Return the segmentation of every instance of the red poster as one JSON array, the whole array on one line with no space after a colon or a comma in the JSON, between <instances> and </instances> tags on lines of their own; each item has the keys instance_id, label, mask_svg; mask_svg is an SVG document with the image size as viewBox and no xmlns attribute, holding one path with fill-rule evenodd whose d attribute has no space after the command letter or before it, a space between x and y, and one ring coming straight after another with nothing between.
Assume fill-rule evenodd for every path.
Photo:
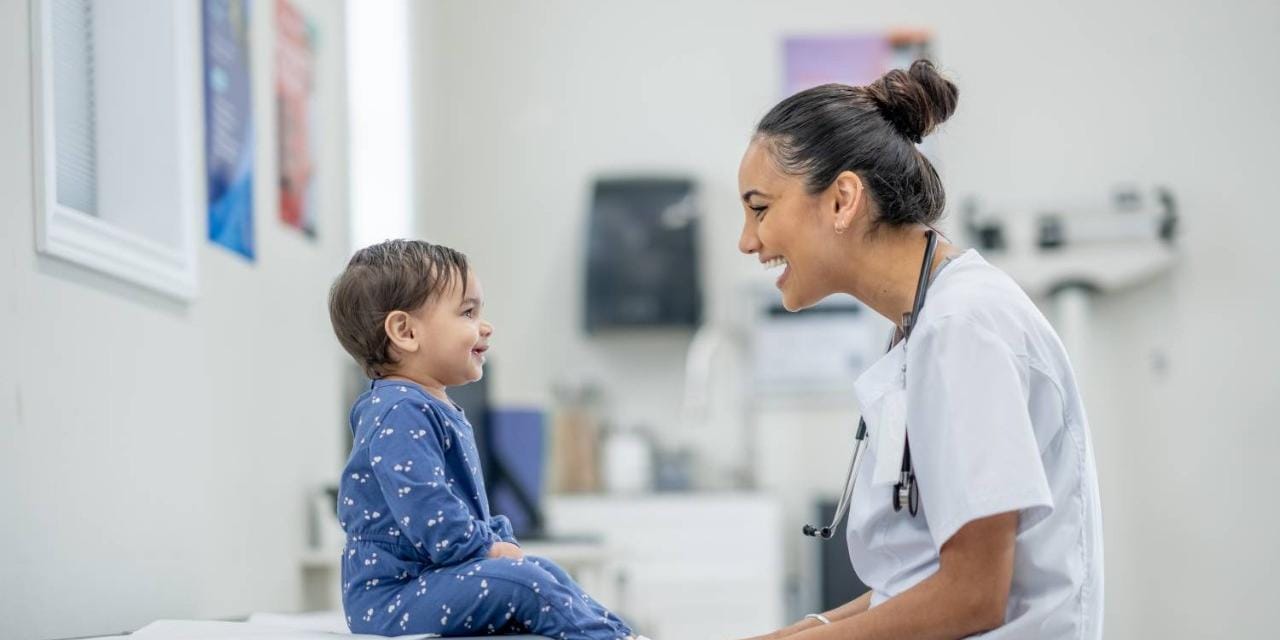
<instances>
[{"instance_id":1,"label":"red poster","mask_svg":"<svg viewBox=\"0 0 1280 640\"><path fill-rule=\"evenodd\" d=\"M315 47L316 31L313 23L287 0L276 0L276 68L277 132L279 163L280 216L285 223L311 236L316 234L315 171L316 114L315 103Z\"/></svg>"}]
</instances>

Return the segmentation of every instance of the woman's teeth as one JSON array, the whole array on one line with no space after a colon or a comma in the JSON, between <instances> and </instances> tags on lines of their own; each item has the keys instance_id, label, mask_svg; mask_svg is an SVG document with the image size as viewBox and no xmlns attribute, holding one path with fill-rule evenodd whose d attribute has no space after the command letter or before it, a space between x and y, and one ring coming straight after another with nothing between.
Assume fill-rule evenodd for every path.
<instances>
[{"instance_id":1,"label":"woman's teeth","mask_svg":"<svg viewBox=\"0 0 1280 640\"><path fill-rule=\"evenodd\" d=\"M786 266L788 264L786 258L782 256L778 256L765 262L763 267L767 270L772 270L777 268Z\"/></svg>"}]
</instances>

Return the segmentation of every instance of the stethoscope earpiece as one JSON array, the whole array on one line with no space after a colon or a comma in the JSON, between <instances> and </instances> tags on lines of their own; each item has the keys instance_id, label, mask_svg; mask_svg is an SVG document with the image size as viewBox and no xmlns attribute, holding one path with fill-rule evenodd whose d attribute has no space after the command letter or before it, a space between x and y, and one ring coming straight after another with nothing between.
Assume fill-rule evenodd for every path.
<instances>
[{"instance_id":1,"label":"stethoscope earpiece","mask_svg":"<svg viewBox=\"0 0 1280 640\"><path fill-rule=\"evenodd\" d=\"M833 534L832 527L824 527L819 529L809 524L805 524L802 530L803 534L810 537L820 537L823 539L830 539Z\"/></svg>"}]
</instances>

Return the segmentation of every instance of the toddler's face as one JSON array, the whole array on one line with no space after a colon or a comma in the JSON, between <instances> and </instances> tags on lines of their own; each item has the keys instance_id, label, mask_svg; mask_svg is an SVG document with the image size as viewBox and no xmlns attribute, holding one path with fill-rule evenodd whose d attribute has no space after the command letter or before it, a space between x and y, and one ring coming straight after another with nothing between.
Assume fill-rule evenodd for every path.
<instances>
[{"instance_id":1,"label":"toddler's face","mask_svg":"<svg viewBox=\"0 0 1280 640\"><path fill-rule=\"evenodd\" d=\"M494 327L480 317L483 307L483 293L480 282L473 272L468 271L465 296L460 282L455 280L450 288L435 299L429 301L414 314L422 329L420 354L422 368L437 381L445 386L458 386L479 380L483 375L483 367L489 339Z\"/></svg>"}]
</instances>

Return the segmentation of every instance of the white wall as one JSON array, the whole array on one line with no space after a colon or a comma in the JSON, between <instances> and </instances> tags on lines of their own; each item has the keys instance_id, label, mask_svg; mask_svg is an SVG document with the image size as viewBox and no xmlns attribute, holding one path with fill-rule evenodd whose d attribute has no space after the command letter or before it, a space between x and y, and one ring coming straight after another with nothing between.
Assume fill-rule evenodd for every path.
<instances>
[{"instance_id":1,"label":"white wall","mask_svg":"<svg viewBox=\"0 0 1280 640\"><path fill-rule=\"evenodd\" d=\"M225 617L264 609L287 610L300 605L300 575L296 561L306 542L306 491L335 478L341 463L343 354L332 338L325 305L326 288L347 257L345 114L343 62L343 4L332 0L297 2L314 16L320 28L319 143L318 241L313 242L279 222L277 212L274 91L271 72L274 2L253 3L254 109L259 126L255 206L258 260L252 264L205 242L205 222L200 222L200 296L188 306L34 252L28 1L8 0L0 4L0 193L5 194L0 233L0 479L5 494L0 533L0 636L7 638L69 637L129 630L161 617ZM192 73L199 74L199 58L191 60Z\"/></svg>"},{"instance_id":2,"label":"white wall","mask_svg":"<svg viewBox=\"0 0 1280 640\"><path fill-rule=\"evenodd\" d=\"M1280 287L1270 250L1280 227L1269 188L1280 165L1276 34L1280 5L1269 2L1197 3L1154 2L992 3L720 0L693 2L499 2L489 0L419 4L419 202L423 235L468 251L483 277L495 325L496 394L502 401L546 403L553 380L583 371L609 381L620 419L668 425L678 404L686 334L590 339L580 334L582 241L589 179L598 172L654 169L691 171L705 185L707 274L712 318L723 320L735 306L735 283L754 266L734 251L740 215L735 192L737 163L754 122L780 97L780 36L910 26L933 28L938 58L962 89L959 109L936 143L952 203L969 194L1003 206L1102 198L1116 183L1169 184L1179 196L1185 218L1184 261L1170 277L1099 305L1090 379L1084 380L1103 485L1107 544L1107 624L1109 637L1258 637L1271 634L1276 587L1268 569L1280 563L1277 502L1266 493L1280 478L1271 459L1280 448L1276 424L1279 341L1267 329L1280 309ZM833 418L823 409L774 413L759 421L775 444L788 424L809 438L776 463L796 472L771 475L806 486L835 487L844 455L831 453L835 429L802 427L813 417ZM1150 366L1157 353L1168 361L1165 371Z\"/></svg>"}]
</instances>

